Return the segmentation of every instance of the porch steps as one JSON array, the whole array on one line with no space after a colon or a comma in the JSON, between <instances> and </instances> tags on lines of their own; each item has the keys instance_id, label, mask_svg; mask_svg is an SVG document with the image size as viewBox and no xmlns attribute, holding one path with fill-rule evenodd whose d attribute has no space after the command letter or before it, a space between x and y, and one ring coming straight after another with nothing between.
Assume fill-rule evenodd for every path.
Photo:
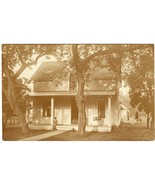
<instances>
[{"instance_id":1,"label":"porch steps","mask_svg":"<svg viewBox=\"0 0 155 185\"><path fill-rule=\"evenodd\" d=\"M75 125L58 125L56 126L57 130L69 130L67 131L72 130L76 130L77 132L78 128L78 125L77 124Z\"/></svg>"},{"instance_id":2,"label":"porch steps","mask_svg":"<svg viewBox=\"0 0 155 185\"><path fill-rule=\"evenodd\" d=\"M87 124L85 131L90 132L94 131L99 132L111 132L111 127L103 126L88 126ZM57 126L57 130L76 130L77 132L78 128L78 125L64 125L62 126Z\"/></svg>"}]
</instances>

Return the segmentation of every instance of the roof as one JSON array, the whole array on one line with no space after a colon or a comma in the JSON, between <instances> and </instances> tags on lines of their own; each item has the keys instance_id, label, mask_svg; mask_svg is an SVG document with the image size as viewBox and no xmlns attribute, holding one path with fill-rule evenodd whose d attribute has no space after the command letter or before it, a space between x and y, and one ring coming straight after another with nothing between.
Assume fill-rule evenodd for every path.
<instances>
[{"instance_id":1,"label":"roof","mask_svg":"<svg viewBox=\"0 0 155 185\"><path fill-rule=\"evenodd\" d=\"M30 80L30 81L34 81L34 85L33 92L30 93L30 96L50 96L55 95L53 96L65 95L67 96L72 94L73 93L74 96L75 92L70 93L69 95L68 92L63 92L64 90L69 91L70 91L70 87L68 86L67 85L67 89L62 82L61 84L61 88L55 83L58 83L54 81L66 68L68 64L68 62L54 62L50 61L52 62L43 62L38 69L33 75ZM99 67L95 67L95 70L93 67L92 71L91 76L92 74L92 81L91 79L87 85L86 83L85 90L86 95L113 95L116 93L117 89L117 81L116 74L112 71L107 70L109 69ZM58 91L63 90L60 92Z\"/></svg>"},{"instance_id":2,"label":"roof","mask_svg":"<svg viewBox=\"0 0 155 185\"><path fill-rule=\"evenodd\" d=\"M68 62L52 61L48 61L50 62L43 62L33 75L29 81L43 82L44 81L53 81L53 80L57 75L58 73L63 71L68 64ZM93 79L99 80L100 79L108 79L106 80L116 79L116 73L113 71L106 69L108 68L103 68L98 66L97 67L96 66L94 71L94 66L91 70L92 70L92 75Z\"/></svg>"},{"instance_id":3,"label":"roof","mask_svg":"<svg viewBox=\"0 0 155 185\"><path fill-rule=\"evenodd\" d=\"M41 82L46 81L51 81L56 77L58 73L62 71L67 65L66 62L52 61L48 62L43 62L38 69L33 75L30 80L31 81Z\"/></svg>"},{"instance_id":4,"label":"roof","mask_svg":"<svg viewBox=\"0 0 155 185\"><path fill-rule=\"evenodd\" d=\"M132 107L120 99L120 104L122 104L130 110L131 108Z\"/></svg>"}]
</instances>

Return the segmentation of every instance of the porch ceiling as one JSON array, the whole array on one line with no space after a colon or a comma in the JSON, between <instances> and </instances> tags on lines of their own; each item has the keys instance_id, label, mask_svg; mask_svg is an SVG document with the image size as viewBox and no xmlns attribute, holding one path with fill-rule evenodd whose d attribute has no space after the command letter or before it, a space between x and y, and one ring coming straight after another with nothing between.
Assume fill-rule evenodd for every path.
<instances>
[{"instance_id":1,"label":"porch ceiling","mask_svg":"<svg viewBox=\"0 0 155 185\"><path fill-rule=\"evenodd\" d=\"M50 92L30 92L29 95L32 96L74 96L78 93L75 91L52 91ZM116 93L116 91L85 91L85 93L83 94L92 96L99 95L115 95Z\"/></svg>"}]
</instances>

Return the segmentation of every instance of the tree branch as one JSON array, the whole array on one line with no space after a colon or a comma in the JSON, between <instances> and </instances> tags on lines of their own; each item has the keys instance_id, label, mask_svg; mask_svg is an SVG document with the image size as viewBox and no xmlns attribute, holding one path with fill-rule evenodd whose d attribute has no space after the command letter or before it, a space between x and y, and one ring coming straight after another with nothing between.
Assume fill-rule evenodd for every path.
<instances>
[{"instance_id":1,"label":"tree branch","mask_svg":"<svg viewBox=\"0 0 155 185\"><path fill-rule=\"evenodd\" d=\"M80 66L79 65L80 61L79 63L80 60L78 52L78 48L77 44L73 44L72 46L73 58L72 63L73 61L73 63L76 67L77 68L79 69Z\"/></svg>"},{"instance_id":2,"label":"tree branch","mask_svg":"<svg viewBox=\"0 0 155 185\"><path fill-rule=\"evenodd\" d=\"M19 60L20 60L23 65L24 63L23 59L21 55L15 45L16 50L15 48L15 50L18 56L19 56Z\"/></svg>"},{"instance_id":3,"label":"tree branch","mask_svg":"<svg viewBox=\"0 0 155 185\"><path fill-rule=\"evenodd\" d=\"M132 52L138 49L143 49L153 46L148 44L145 45L141 44L143 45L138 45L132 48L131 47L129 48L126 47L122 48L124 47L120 48L111 48L106 50L100 51L97 52L91 55L85 59L84 58L81 62L81 65L84 66L89 62L96 57L100 56L109 55L113 53L121 53L128 52Z\"/></svg>"},{"instance_id":4,"label":"tree branch","mask_svg":"<svg viewBox=\"0 0 155 185\"><path fill-rule=\"evenodd\" d=\"M32 65L35 65L38 61L38 59L45 55L46 55L46 53L42 53L38 55L33 62L27 63L22 63L22 64L21 68L17 71L13 77L14 80L18 78L21 73L28 67Z\"/></svg>"}]
</instances>

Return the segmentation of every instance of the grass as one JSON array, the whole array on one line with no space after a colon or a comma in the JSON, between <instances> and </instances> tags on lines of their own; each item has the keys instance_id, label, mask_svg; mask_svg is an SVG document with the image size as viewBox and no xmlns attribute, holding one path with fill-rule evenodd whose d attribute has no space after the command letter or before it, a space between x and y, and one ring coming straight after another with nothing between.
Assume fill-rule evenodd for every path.
<instances>
[{"instance_id":1,"label":"grass","mask_svg":"<svg viewBox=\"0 0 155 185\"><path fill-rule=\"evenodd\" d=\"M145 125L136 124L136 125L127 124L123 124L118 128L111 131L113 132L107 133L91 132L87 132L81 137L78 135L76 131L69 131L62 134L58 135L48 138L44 139L44 141L151 141L155 139L155 133L153 130L147 129L146 130Z\"/></svg>"},{"instance_id":2,"label":"grass","mask_svg":"<svg viewBox=\"0 0 155 185\"><path fill-rule=\"evenodd\" d=\"M150 141L155 140L155 132L152 130L148 129L147 130L145 125L139 124L132 125L130 124L122 124L117 128L113 129L112 132L108 133L90 132L85 132L84 136L79 136L76 131L67 131L61 134L47 138L41 141ZM21 131L21 128L7 128L3 130L3 140L6 141L14 141L37 135L46 133L52 131L40 131L30 130L28 134L27 135L23 135Z\"/></svg>"},{"instance_id":3,"label":"grass","mask_svg":"<svg viewBox=\"0 0 155 185\"><path fill-rule=\"evenodd\" d=\"M29 137L30 137L42 134L49 132L50 131L37 130L39 131L33 130L29 130L29 133L24 135L22 134L21 129L20 127L13 127L11 128L7 128L3 129L2 138L4 141L14 141L22 139Z\"/></svg>"}]
</instances>

